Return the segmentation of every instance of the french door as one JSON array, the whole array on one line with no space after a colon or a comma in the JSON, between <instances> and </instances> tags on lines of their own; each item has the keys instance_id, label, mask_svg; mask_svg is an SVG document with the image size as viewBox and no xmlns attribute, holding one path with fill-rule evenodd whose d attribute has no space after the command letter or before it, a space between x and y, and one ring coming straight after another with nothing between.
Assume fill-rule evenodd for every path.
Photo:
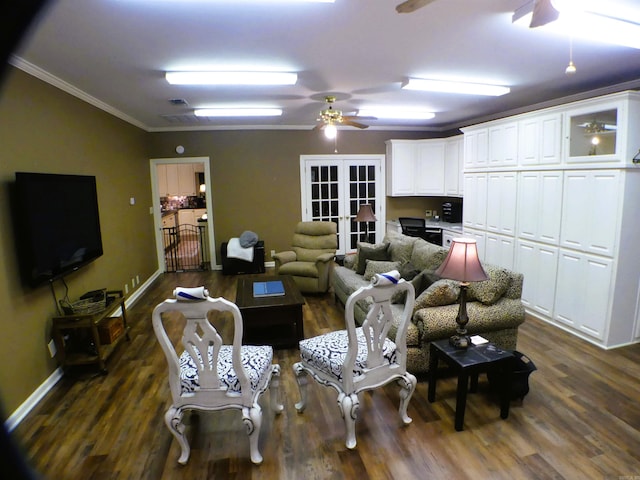
<instances>
[{"instance_id":1,"label":"french door","mask_svg":"<svg viewBox=\"0 0 640 480\"><path fill-rule=\"evenodd\" d=\"M385 205L384 155L301 155L300 160L302 216L304 221L332 221L337 224L338 238L337 254L351 253L357 249L357 242L367 240L368 235L371 241L379 241L384 234L384 228L386 212ZM361 204L370 204L376 217L376 222L356 222L355 219Z\"/></svg>"}]
</instances>

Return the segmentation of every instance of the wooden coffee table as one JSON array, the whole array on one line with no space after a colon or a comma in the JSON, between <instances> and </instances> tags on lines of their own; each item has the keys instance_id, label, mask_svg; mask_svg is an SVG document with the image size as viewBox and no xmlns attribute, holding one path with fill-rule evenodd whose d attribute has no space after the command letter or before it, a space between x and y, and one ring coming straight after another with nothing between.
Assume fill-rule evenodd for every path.
<instances>
[{"instance_id":1,"label":"wooden coffee table","mask_svg":"<svg viewBox=\"0 0 640 480\"><path fill-rule=\"evenodd\" d=\"M304 338L302 306L305 304L305 300L291 276L276 276L254 275L240 277L237 284L236 303L242 314L244 327L243 336L243 344L266 345L271 345L275 348L288 348L297 347L300 340ZM285 292L285 296L259 297L253 297L253 283L279 280L283 282Z\"/></svg>"}]
</instances>

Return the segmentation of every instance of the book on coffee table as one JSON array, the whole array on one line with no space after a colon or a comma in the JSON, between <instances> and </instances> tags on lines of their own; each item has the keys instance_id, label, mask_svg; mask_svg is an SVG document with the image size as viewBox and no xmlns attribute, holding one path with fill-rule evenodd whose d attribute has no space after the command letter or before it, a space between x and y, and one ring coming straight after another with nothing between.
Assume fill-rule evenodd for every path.
<instances>
[{"instance_id":1,"label":"book on coffee table","mask_svg":"<svg viewBox=\"0 0 640 480\"><path fill-rule=\"evenodd\" d=\"M253 282L253 293L254 297L284 296L285 294L284 286L282 281L268 281L264 282Z\"/></svg>"}]
</instances>

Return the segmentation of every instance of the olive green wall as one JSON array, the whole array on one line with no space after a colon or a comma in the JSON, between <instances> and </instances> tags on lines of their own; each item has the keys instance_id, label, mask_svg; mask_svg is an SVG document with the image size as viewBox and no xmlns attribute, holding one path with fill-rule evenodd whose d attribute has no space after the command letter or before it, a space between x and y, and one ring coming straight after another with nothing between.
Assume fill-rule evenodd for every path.
<instances>
[{"instance_id":1,"label":"olive green wall","mask_svg":"<svg viewBox=\"0 0 640 480\"><path fill-rule=\"evenodd\" d=\"M237 237L245 230L255 231L265 242L267 261L271 260L270 250L280 251L289 248L294 225L301 220L300 155L334 154L334 145L316 131L306 130L267 131L263 130L246 130L242 131L199 131L160 133L150 134L149 150L152 158L175 158L175 146L182 145L185 149L184 156L208 156L210 160L212 183L213 213L218 261L220 265L220 244L232 237ZM340 130L337 145L340 154L385 154L387 140L405 138L411 139L428 138L426 132L415 132ZM396 219L400 216L423 216L425 209L440 209L441 200L430 198L387 198L387 219Z\"/></svg>"},{"instance_id":2,"label":"olive green wall","mask_svg":"<svg viewBox=\"0 0 640 480\"><path fill-rule=\"evenodd\" d=\"M51 289L47 285L34 289L22 285L18 272L8 192L9 183L14 180L16 171L96 175L104 255L84 268L66 277L70 299L75 299L88 290L104 287L122 289L137 274L142 283L158 270L154 249L153 224L149 209L151 198L147 144L147 133L16 69L8 69L0 93L0 216L0 303L2 307L0 345L0 393L3 413L10 416L52 373L58 365L50 357L47 347L50 336L50 318L57 313ZM60 281L54 283L58 299L65 293ZM136 206L129 206L129 197L136 197Z\"/></svg>"},{"instance_id":3,"label":"olive green wall","mask_svg":"<svg viewBox=\"0 0 640 480\"><path fill-rule=\"evenodd\" d=\"M88 290L105 287L121 289L137 275L142 284L158 270L154 236L149 165L149 158L176 158L175 147L183 144L186 156L208 156L211 160L213 211L218 256L220 243L249 229L258 232L265 241L267 253L288 248L295 223L301 219L299 158L305 154L334 154L333 145L316 132L309 130L267 131L263 130L176 132L149 133L120 120L17 69L9 69L0 92L0 205L0 294L3 310L0 344L0 410L6 415L13 413L56 370L57 364L49 355L47 344L51 337L51 317L58 312L49 286L32 289L21 284L16 259L8 191L16 171L26 171L96 175L105 255L66 278L72 300ZM339 131L338 150L343 154L385 154L385 140L393 138L429 138L424 132L370 131ZM440 198L387 198L387 218L423 215L425 209L439 208ZM62 282L54 282L56 299L65 294ZM137 198L134 206L129 205L129 197Z\"/></svg>"}]
</instances>

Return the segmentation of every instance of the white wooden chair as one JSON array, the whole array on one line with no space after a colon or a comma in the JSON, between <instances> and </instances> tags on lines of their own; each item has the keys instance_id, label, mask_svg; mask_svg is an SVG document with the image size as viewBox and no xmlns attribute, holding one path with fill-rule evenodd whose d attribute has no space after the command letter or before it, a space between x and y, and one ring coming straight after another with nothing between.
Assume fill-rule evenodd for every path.
<instances>
[{"instance_id":1,"label":"white wooden chair","mask_svg":"<svg viewBox=\"0 0 640 480\"><path fill-rule=\"evenodd\" d=\"M415 376L406 371L406 332L413 310L415 293L411 283L400 279L397 284L362 287L349 297L345 306L346 329L299 341L301 360L293 366L302 399L295 406L302 413L307 403L307 373L321 384L333 387L338 393L338 402L346 427L346 447L351 449L356 447L355 423L359 408L358 394L363 391L378 388L395 379L401 388L399 412L404 425L413 421L407 414L407 407L417 383ZM357 302L371 296L373 302L361 327L356 328L354 317L354 307ZM399 290L407 292L401 320L394 323L391 307L391 297ZM387 337L391 328L397 328L394 342Z\"/></svg>"},{"instance_id":2,"label":"white wooden chair","mask_svg":"<svg viewBox=\"0 0 640 480\"><path fill-rule=\"evenodd\" d=\"M152 318L153 328L167 359L169 370L169 382L172 399L172 404L165 414L165 423L180 445L181 453L178 462L186 465L190 454L190 446L184 433L185 427L182 423L183 413L188 410L212 411L226 409L239 409L249 437L251 462L258 464L263 461L258 444L262 418L262 410L258 403L259 398L271 384L271 406L277 414L284 410L278 395L280 365L272 364L273 352L272 346L242 346L243 323L238 306L223 298L207 298L197 301L181 301L168 298L154 309ZM233 345L223 345L222 338L214 326L208 319L208 314L211 310L231 312L234 324ZM168 312L178 312L187 319L182 338L183 352L178 353L169 338L165 329L165 322L172 321Z\"/></svg>"}]
</instances>

